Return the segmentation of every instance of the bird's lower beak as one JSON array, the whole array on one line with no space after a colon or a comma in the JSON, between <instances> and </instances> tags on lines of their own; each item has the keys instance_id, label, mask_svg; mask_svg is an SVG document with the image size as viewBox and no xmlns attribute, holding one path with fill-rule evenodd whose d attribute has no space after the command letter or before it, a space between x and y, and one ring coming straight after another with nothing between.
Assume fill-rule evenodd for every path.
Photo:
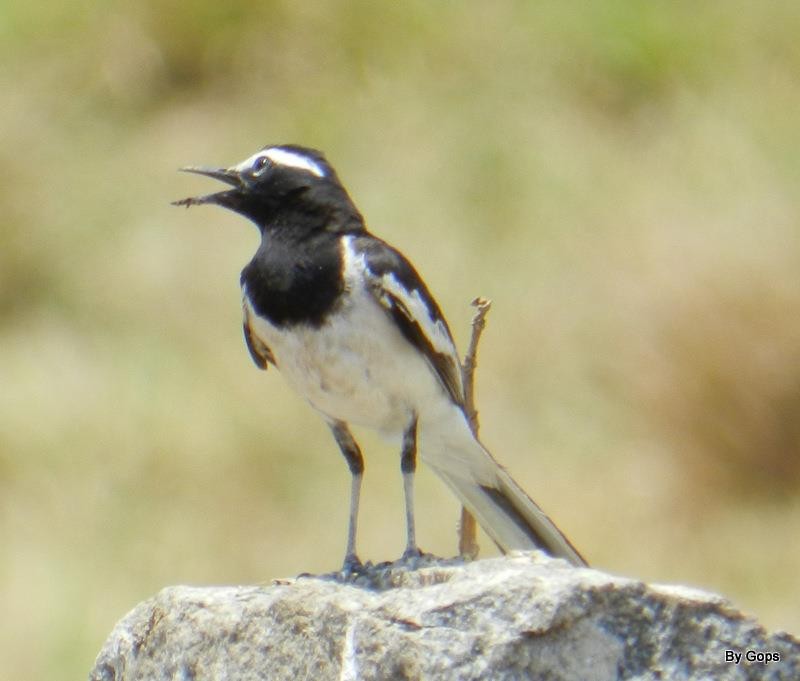
<instances>
[{"instance_id":1,"label":"bird's lower beak","mask_svg":"<svg viewBox=\"0 0 800 681\"><path fill-rule=\"evenodd\" d=\"M236 170L228 168L214 168L191 166L180 168L180 171L203 175L219 180L235 187L235 189L210 194L198 197L191 197L171 202L175 205L187 206L206 204L210 203L224 205L228 204L226 200L240 188L242 184L241 176Z\"/></svg>"}]
</instances>

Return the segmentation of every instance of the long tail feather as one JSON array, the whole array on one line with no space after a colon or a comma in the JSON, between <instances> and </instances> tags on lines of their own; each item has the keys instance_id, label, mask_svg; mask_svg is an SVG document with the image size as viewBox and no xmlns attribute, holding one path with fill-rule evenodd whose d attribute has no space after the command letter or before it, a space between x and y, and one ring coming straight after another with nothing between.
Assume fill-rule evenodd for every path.
<instances>
[{"instance_id":1,"label":"long tail feather","mask_svg":"<svg viewBox=\"0 0 800 681\"><path fill-rule=\"evenodd\" d=\"M577 566L587 566L586 561L554 523L471 434L463 419L449 423L453 428L444 433L437 428L437 432L427 439L423 428L422 458L451 489L502 551L540 549L553 556L562 558Z\"/></svg>"},{"instance_id":2,"label":"long tail feather","mask_svg":"<svg viewBox=\"0 0 800 681\"><path fill-rule=\"evenodd\" d=\"M516 549L540 549L553 556L565 559L576 566L586 566L586 561L566 537L542 510L519 486L506 472L498 468L498 485L479 484L459 476L453 476L433 466L434 470L453 491L463 504L476 518L481 526L503 552Z\"/></svg>"}]
</instances>

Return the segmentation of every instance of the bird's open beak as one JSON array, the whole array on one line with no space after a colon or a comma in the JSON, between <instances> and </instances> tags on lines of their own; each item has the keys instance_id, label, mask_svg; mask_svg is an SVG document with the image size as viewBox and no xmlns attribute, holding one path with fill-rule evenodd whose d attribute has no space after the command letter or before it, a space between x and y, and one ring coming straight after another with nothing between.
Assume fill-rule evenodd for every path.
<instances>
[{"instance_id":1,"label":"bird's open beak","mask_svg":"<svg viewBox=\"0 0 800 681\"><path fill-rule=\"evenodd\" d=\"M198 205L212 203L227 206L232 195L237 194L242 185L242 180L240 174L234 169L187 166L179 169L180 171L203 175L222 181L234 187L234 189L210 194L198 197L191 197L171 202L174 205L185 206Z\"/></svg>"}]
</instances>

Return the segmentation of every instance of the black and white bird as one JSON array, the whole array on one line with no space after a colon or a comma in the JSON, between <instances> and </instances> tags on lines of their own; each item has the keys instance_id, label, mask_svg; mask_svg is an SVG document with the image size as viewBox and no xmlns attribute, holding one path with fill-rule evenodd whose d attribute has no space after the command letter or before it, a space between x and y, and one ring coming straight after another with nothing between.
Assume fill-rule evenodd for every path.
<instances>
[{"instance_id":1,"label":"black and white bird","mask_svg":"<svg viewBox=\"0 0 800 681\"><path fill-rule=\"evenodd\" d=\"M185 206L213 204L235 211L255 223L261 233L261 244L241 274L245 340L255 364L263 370L273 364L293 388L325 418L352 474L345 570L357 569L356 533L360 491L364 468L363 456L349 428L351 424L370 428L401 439L401 466L405 494L407 542L404 558L419 555L415 532L413 485L419 439L422 459L451 489L502 551L537 548L579 566L586 563L569 541L472 434L465 413L459 358L448 325L439 307L416 270L400 252L367 231L363 218L322 152L289 144L267 147L230 168L185 167L181 170L210 177L230 185L227 190L174 202Z\"/></svg>"}]
</instances>

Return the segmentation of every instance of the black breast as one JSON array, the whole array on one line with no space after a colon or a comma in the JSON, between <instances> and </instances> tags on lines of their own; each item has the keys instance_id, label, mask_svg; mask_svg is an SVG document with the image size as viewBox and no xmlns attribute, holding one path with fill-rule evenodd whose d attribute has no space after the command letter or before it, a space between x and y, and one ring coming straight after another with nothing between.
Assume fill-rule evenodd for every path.
<instances>
[{"instance_id":1,"label":"black breast","mask_svg":"<svg viewBox=\"0 0 800 681\"><path fill-rule=\"evenodd\" d=\"M329 234L322 234L315 238L310 238L300 243L287 244L278 239L265 238L254 257L241 273L241 283L257 314L277 326L288 326L303 324L317 327L323 324L330 313L336 308L338 299L344 288L342 256L338 239Z\"/></svg>"}]
</instances>

